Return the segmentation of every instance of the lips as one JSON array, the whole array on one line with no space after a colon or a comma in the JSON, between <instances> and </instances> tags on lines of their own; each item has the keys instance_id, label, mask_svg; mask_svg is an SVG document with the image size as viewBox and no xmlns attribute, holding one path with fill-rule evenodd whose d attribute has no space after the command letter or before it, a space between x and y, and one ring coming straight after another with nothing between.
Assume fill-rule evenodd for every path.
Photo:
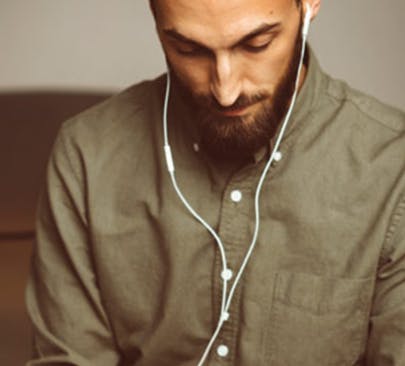
<instances>
[{"instance_id":1,"label":"lips","mask_svg":"<svg viewBox=\"0 0 405 366\"><path fill-rule=\"evenodd\" d=\"M250 106L246 106L244 107L243 107L235 109L235 108L227 110L223 110L219 111L220 114L224 116L231 117L241 116L244 115Z\"/></svg>"}]
</instances>

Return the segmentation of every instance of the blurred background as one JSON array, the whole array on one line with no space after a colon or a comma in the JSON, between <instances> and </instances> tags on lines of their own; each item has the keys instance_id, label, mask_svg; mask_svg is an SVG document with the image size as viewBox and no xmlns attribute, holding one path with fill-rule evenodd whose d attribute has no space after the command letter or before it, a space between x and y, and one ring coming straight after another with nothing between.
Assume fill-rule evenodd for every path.
<instances>
[{"instance_id":1,"label":"blurred background","mask_svg":"<svg viewBox=\"0 0 405 366\"><path fill-rule=\"evenodd\" d=\"M164 61L154 30L153 20L149 12L147 0L122 0L118 1L96 0L72 0L66 1L44 0L0 0L0 290L0 365L22 365L29 356L30 326L24 307L24 292L34 231L34 220L36 200L42 183L46 161L60 123L70 116L140 80L154 77L164 71ZM405 74L403 70L405 63L405 22L401 19L405 13L405 2L401 0L380 1L376 0L324 0L321 11L311 30L310 42L323 68L335 77L345 79L349 84L401 109L405 109Z\"/></svg>"}]
</instances>

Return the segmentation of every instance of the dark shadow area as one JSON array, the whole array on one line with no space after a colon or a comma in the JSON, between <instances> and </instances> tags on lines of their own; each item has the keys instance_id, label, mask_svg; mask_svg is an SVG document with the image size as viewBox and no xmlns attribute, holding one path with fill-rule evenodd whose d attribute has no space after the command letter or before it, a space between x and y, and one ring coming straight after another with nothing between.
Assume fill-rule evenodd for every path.
<instances>
[{"instance_id":1,"label":"dark shadow area","mask_svg":"<svg viewBox=\"0 0 405 366\"><path fill-rule=\"evenodd\" d=\"M0 287L1 291L0 312L0 365L15 366L23 365L29 356L31 341L30 323L25 309L24 294L29 268L29 264L34 236L34 220L38 195L44 180L46 164L55 138L60 126L63 121L85 109L106 99L110 94L104 93L60 92L20 93L0 93Z\"/></svg>"},{"instance_id":2,"label":"dark shadow area","mask_svg":"<svg viewBox=\"0 0 405 366\"><path fill-rule=\"evenodd\" d=\"M55 137L61 123L68 118L108 97L108 94L70 93L16 93L10 94L0 93L0 234L32 231L37 196L43 180L47 159Z\"/></svg>"}]
</instances>

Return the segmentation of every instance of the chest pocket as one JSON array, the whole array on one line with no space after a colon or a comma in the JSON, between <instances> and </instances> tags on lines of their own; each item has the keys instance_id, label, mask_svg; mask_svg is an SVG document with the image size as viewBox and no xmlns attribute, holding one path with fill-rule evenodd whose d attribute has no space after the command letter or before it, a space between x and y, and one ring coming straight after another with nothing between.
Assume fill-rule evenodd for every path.
<instances>
[{"instance_id":1,"label":"chest pocket","mask_svg":"<svg viewBox=\"0 0 405 366\"><path fill-rule=\"evenodd\" d=\"M368 315L373 289L373 279L327 278L310 274L279 272L276 277L273 299L273 303L270 310L268 327L265 339L265 365L278 366L331 366L360 365L368 328Z\"/></svg>"}]
</instances>

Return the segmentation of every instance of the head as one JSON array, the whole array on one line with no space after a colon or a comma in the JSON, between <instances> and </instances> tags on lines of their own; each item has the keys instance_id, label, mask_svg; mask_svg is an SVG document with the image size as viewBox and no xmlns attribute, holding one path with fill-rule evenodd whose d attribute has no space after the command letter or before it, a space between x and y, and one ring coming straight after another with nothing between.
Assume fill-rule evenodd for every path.
<instances>
[{"instance_id":1,"label":"head","mask_svg":"<svg viewBox=\"0 0 405 366\"><path fill-rule=\"evenodd\" d=\"M269 141L286 113L293 92L301 47L301 28L304 8L299 0L151 0L159 36L173 80L179 91L198 114L196 120L201 130L202 142L207 150L217 157L245 156L253 153ZM319 10L320 0L306 0L311 5L314 18Z\"/></svg>"}]
</instances>

